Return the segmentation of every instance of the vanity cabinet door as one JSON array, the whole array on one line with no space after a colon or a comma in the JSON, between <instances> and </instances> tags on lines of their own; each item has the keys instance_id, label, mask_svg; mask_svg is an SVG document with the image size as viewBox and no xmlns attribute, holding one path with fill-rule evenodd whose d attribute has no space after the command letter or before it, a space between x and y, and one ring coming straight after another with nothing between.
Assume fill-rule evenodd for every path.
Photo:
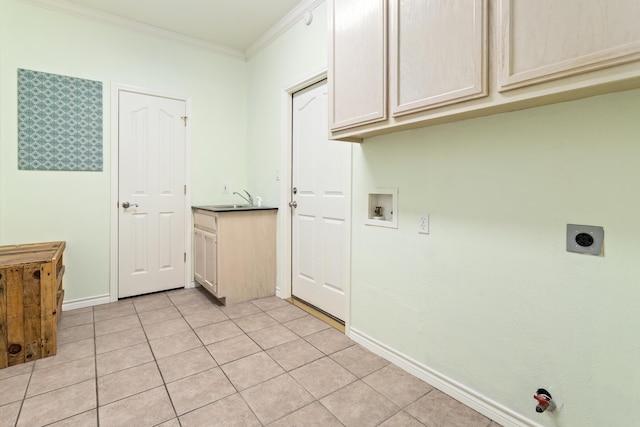
<instances>
[{"instance_id":1,"label":"vanity cabinet door","mask_svg":"<svg viewBox=\"0 0 640 427\"><path fill-rule=\"evenodd\" d=\"M387 115L387 0L336 0L329 2L329 31L330 37L328 78L330 94L330 102L329 109L331 130L337 130L385 120Z\"/></svg>"},{"instance_id":2,"label":"vanity cabinet door","mask_svg":"<svg viewBox=\"0 0 640 427\"><path fill-rule=\"evenodd\" d=\"M640 2L636 0L540 0L532 1L498 0L498 42L500 67L499 72L499 88L502 92L600 69L640 60Z\"/></svg>"},{"instance_id":3,"label":"vanity cabinet door","mask_svg":"<svg viewBox=\"0 0 640 427\"><path fill-rule=\"evenodd\" d=\"M389 62L390 74L390 113L395 117L440 106L485 96L488 92L487 36L488 28L488 11L487 0L452 0L446 1L390 0L389 24L390 30Z\"/></svg>"},{"instance_id":4,"label":"vanity cabinet door","mask_svg":"<svg viewBox=\"0 0 640 427\"><path fill-rule=\"evenodd\" d=\"M217 238L216 234L205 232L204 235L205 259L204 267L204 282L213 289L214 294L219 294L217 275Z\"/></svg>"},{"instance_id":5,"label":"vanity cabinet door","mask_svg":"<svg viewBox=\"0 0 640 427\"><path fill-rule=\"evenodd\" d=\"M194 277L197 282L215 294L218 294L217 275L217 235L195 227L194 232L195 250Z\"/></svg>"},{"instance_id":6,"label":"vanity cabinet door","mask_svg":"<svg viewBox=\"0 0 640 427\"><path fill-rule=\"evenodd\" d=\"M205 256L205 243L204 236L205 232L195 227L194 232L194 247L195 251L194 260L194 278L197 283L202 284L204 280Z\"/></svg>"}]
</instances>

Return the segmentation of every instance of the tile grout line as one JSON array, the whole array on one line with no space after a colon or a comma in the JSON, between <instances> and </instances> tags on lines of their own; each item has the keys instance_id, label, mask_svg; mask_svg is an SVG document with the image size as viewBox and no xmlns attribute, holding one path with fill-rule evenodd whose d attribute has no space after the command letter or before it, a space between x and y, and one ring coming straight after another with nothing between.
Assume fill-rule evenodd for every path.
<instances>
[{"instance_id":1,"label":"tile grout line","mask_svg":"<svg viewBox=\"0 0 640 427\"><path fill-rule=\"evenodd\" d=\"M159 385L147 390L141 391L137 393L117 399L102 406L106 406L140 394L157 388L162 387ZM102 376L107 376L113 374L123 371L127 369L138 367L152 362L153 361L148 361L122 369L104 375ZM137 343L132 345L123 347L105 352L100 354L107 354L111 352L117 351L139 345L143 343ZM164 385L165 383L161 373L156 360L155 355L150 347L150 352L154 358L153 362L155 362L162 379ZM145 341L149 346L149 341L147 337L141 322L140 322L140 326L143 331L143 334L145 334ZM137 310L134 304L130 304L134 307L135 313L139 321L140 321ZM105 320L106 321L113 320L117 319L121 317L131 316L133 315L127 315L123 316L117 317ZM130 328L121 331L113 332L118 333L135 328ZM102 336L106 336L111 334L100 335ZM97 368L97 359L96 361L96 370ZM98 378L96 375L96 383ZM98 403L98 407L100 406ZM175 407L174 410L175 413Z\"/></svg>"},{"instance_id":2,"label":"tile grout line","mask_svg":"<svg viewBox=\"0 0 640 427\"><path fill-rule=\"evenodd\" d=\"M302 385L292 374L291 376L291 371L295 370L321 359L328 356L318 349L323 355L323 356L318 359L313 360L291 370L288 370L283 366L268 353L269 349L265 349L258 345L267 356L277 365L281 367L284 371L284 373L273 378L271 378L253 386L248 388L247 390L251 388L255 387L267 381L286 375L290 378L304 390L312 397L313 401L303 407L308 406L315 402L321 403L315 398L307 388ZM277 324L283 326L288 330L298 337L297 339L301 339L306 342L305 338L289 328L284 323L279 320L274 318L276 320ZM297 408L285 414L277 419L272 421L272 423L280 420L294 413L303 408ZM270 348L274 348L288 343L286 342ZM268 311L272 310L263 310L264 313L268 315ZM246 404L250 407L248 403L245 399ZM293 319L289 321L298 320L299 319ZM296 305L291 304L292 306ZM256 417L258 418L256 413ZM273 318L272 316L269 317Z\"/></svg>"},{"instance_id":3,"label":"tile grout line","mask_svg":"<svg viewBox=\"0 0 640 427\"><path fill-rule=\"evenodd\" d=\"M173 300L169 297L168 297L171 301L171 302L175 307L180 315L182 320L186 323L199 341L201 342L202 346L216 364L216 367L219 368L222 373L226 376L224 372L220 367L216 359L210 353L206 346L200 337L192 326L186 319L184 314L180 310ZM176 414L176 418L181 426L182 422L180 421L180 417L211 404L212 403L207 403L207 404L197 408L195 408L180 415L178 415L174 406L174 410ZM167 387L167 383L165 381L165 388L167 388L167 393L173 406L173 400L169 391ZM185 378L199 374L206 371L202 371L179 379L173 382L178 381ZM228 378L227 379L232 386L237 391L233 385ZM185 350L183 353L193 350L193 349L189 350ZM208 326L207 324L202 326ZM164 382L164 375L163 377L162 377ZM181 354L180 352L176 354ZM222 398L218 400L222 400Z\"/></svg>"},{"instance_id":4,"label":"tile grout line","mask_svg":"<svg viewBox=\"0 0 640 427\"><path fill-rule=\"evenodd\" d=\"M236 393L240 394L235 386L232 382L231 382L226 373L221 367L222 366L215 358L211 353L198 334L193 326L187 321L186 316L179 308L171 298L169 298L176 308L182 319L188 325L190 329L201 343L203 348L216 364L215 368L208 369L210 370L213 369L218 368L225 377ZM214 403L224 399L230 396L225 396L213 402L210 402L206 404L186 412L177 417L179 424L182 425L180 417ZM178 381L189 377L194 376L207 371L207 370L198 372L179 379L174 381ZM220 322L214 322L211 324L200 326L203 327L223 322L223 321ZM193 349L184 351L187 352L193 350ZM171 396L167 389L170 398L171 400ZM232 320L227 317L227 320ZM235 337L231 337L230 339Z\"/></svg>"},{"instance_id":5,"label":"tile grout line","mask_svg":"<svg viewBox=\"0 0 640 427\"><path fill-rule=\"evenodd\" d=\"M96 330L95 311L92 307L92 318L93 322L92 322L94 334L94 362L95 384L95 388L96 408L95 406L96 414L96 422L97 427L100 427L100 414L99 407L98 384L98 367L97 369L98 362L97 343Z\"/></svg>"},{"instance_id":6,"label":"tile grout line","mask_svg":"<svg viewBox=\"0 0 640 427\"><path fill-rule=\"evenodd\" d=\"M249 302L254 306L260 311L257 313L252 313L232 318L229 317L228 320L230 321L237 327L242 331L242 335L237 336L244 336L250 339L261 351L259 352L265 353L267 357L283 370L283 373L272 378L267 379L251 386L243 390L238 390L226 373L222 367L224 365L238 361L247 358L258 353L251 354L228 362L222 365L218 363L212 355L211 356L217 364L221 371L239 396L245 403L249 409L254 415L260 424L264 425L260 419L243 396L242 392L265 383L266 382L278 377L286 375L292 379L297 382L294 377L291 376L289 371L287 371L285 367L282 366L266 351L269 350L264 348L259 344L245 331L240 327L236 321L238 319L240 319L254 315L261 314L267 314L268 316L268 311L272 310L265 310L252 302ZM216 401L207 403L207 404L197 408L195 408L181 415L185 415L191 412L195 411L211 404L213 404L223 399L225 399L221 398ZM288 328L280 321L274 318L278 325L284 326L300 339L304 339L304 338ZM189 324L191 328L203 345L208 352L208 350L197 333L196 333L194 328ZM217 342L223 342L237 337L231 337L223 340ZM282 418L292 414L298 409L284 415ZM260 330L269 328L268 327L258 329ZM323 353L323 357L328 357L328 356ZM310 394L315 401L316 401L315 397ZM211 325L218 323L222 323L220 322L215 322ZM204 325L201 327L208 326L210 325ZM302 385L300 386L306 390ZM224 311L222 312L226 315ZM274 310L278 308L274 308Z\"/></svg>"},{"instance_id":7,"label":"tile grout line","mask_svg":"<svg viewBox=\"0 0 640 427\"><path fill-rule=\"evenodd\" d=\"M22 411L24 404L24 403L27 399L26 395L29 388L35 367L35 365L36 361L34 360L29 373L29 379L26 386L24 391L23 396L20 402L20 407L18 411L14 425L16 427L17 427Z\"/></svg>"},{"instance_id":8,"label":"tile grout line","mask_svg":"<svg viewBox=\"0 0 640 427\"><path fill-rule=\"evenodd\" d=\"M240 394L238 390L228 377L225 371L221 367L221 366L215 358L211 353L198 334L195 329L186 319L186 317L174 302L169 298L174 305L178 311L182 319L186 322L190 329L201 343L203 347L216 364L216 366L225 377L229 383L233 388L237 394ZM214 403L218 402L230 396L225 396L213 402L210 402L206 404L196 408L194 408L180 415L176 415L179 423L181 425L180 417L188 414L195 411ZM177 381L190 376L194 376L206 371L202 371L179 379L175 381ZM170 393L167 388L167 393L169 397L173 404ZM209 325L225 322L223 321L219 322L215 322ZM201 327L210 326L208 325L202 325ZM227 315L227 320L232 320L228 317ZM192 351L190 350L186 350L185 352ZM177 413L174 407L174 411ZM231 337L230 339L235 337ZM163 379L164 382L164 376Z\"/></svg>"},{"instance_id":9,"label":"tile grout line","mask_svg":"<svg viewBox=\"0 0 640 427\"><path fill-rule=\"evenodd\" d=\"M172 407L173 413L181 426L175 406L168 389L167 384L165 380L161 370L158 364L156 355L151 346L149 338L140 318L140 314L138 311L137 307L133 304L144 335L147 341L146 342L149 347L151 353L157 369L163 384L162 384ZM163 293L170 302L173 307L177 308L169 296L164 291ZM158 424L161 424L171 420L166 420ZM146 390L140 393L142 393L150 390Z\"/></svg>"},{"instance_id":10,"label":"tile grout line","mask_svg":"<svg viewBox=\"0 0 640 427\"><path fill-rule=\"evenodd\" d=\"M242 335L246 336L256 344L258 348L260 348L276 365L281 366L280 364L267 353L265 352L268 350L263 348L241 328L236 321L238 319L242 319L242 318L257 314L269 314L266 312L270 310L265 310L255 304L253 304L258 310L259 312L236 317L232 319L231 318L227 319L229 320L237 327L242 331ZM140 321L141 327L143 331L148 344L150 342L140 318L140 314L141 314L138 310L135 304L132 304L133 306L139 321ZM217 367L219 367L229 382L234 388L234 389L240 396L244 398L239 390L235 387L226 374L221 368L222 364L216 363ZM184 315L175 304L173 300L167 296L166 296L170 301L172 305L172 307L175 307L183 320L186 322ZM166 386L167 384L165 381L164 377L157 364L157 359L154 353L152 352L155 361L164 384L166 390ZM106 319L105 321L117 319L122 317L126 317L128 315L123 315L121 316L115 317L110 319ZM201 338L196 334L196 335L204 348L208 351ZM94 341L94 347L95 355L97 358L97 350L95 340ZM97 362L95 366L94 364L94 368L96 371L96 382L98 377L97 372ZM277 323L279 325L286 326L278 320L274 319ZM292 332L298 337L303 339L304 338L293 331L290 332ZM195 333L195 331L193 327L187 322L191 330ZM288 372L288 370L287 372L283 366L283 371L283 375ZM172 401L167 388L167 393L173 405L173 401ZM261 382L261 383L253 385L252 387L263 383L265 381ZM177 416L177 412L175 409L175 405L174 407L174 411L176 414L176 418ZM210 355L214 361L215 361L215 357L214 359L212 355ZM147 312L156 311L154 310L149 310L151 311L147 311ZM120 349L115 349L117 350L110 350L112 351L116 351ZM94 323L94 331L95 329L95 321ZM214 322L213 324L217 323L221 323L219 322ZM120 332L122 331L116 331L118 332L113 332L115 333ZM157 310L162 310L162 308L161 308ZM106 354L110 352L108 352L103 353ZM242 358L238 359L236 360L241 360ZM197 409L199 408L193 408L195 409L193 410ZM123 399L118 399L118 400L122 400ZM266 328L262 328L260 329L264 329ZM95 338L95 334L94 332L94 336ZM106 334L104 335L108 335L110 334ZM185 351L189 351L191 350L187 350ZM328 355L324 355L325 357ZM290 330L289 328L286 329ZM229 338L230 339L234 337ZM204 324L203 327L205 326ZM135 365L138 366L140 365ZM131 396L126 396L129 397ZM114 402L109 402L112 403Z\"/></svg>"},{"instance_id":11,"label":"tile grout line","mask_svg":"<svg viewBox=\"0 0 640 427\"><path fill-rule=\"evenodd\" d=\"M222 397L198 407L199 408L194 408L186 412L181 416L186 415L207 406L215 404L222 400L234 395L234 394L238 394L242 400L243 404L247 407L250 412L261 425L266 425L260 419L257 414L249 404L249 401L247 401L242 393L246 392L246 391L264 384L265 383L284 376L287 375L287 378L293 379L295 384L299 386L304 390L311 395L312 400L308 403L298 408L291 410L286 409L287 413L281 415L279 414L277 419L271 420L270 419L269 423L277 422L303 409L315 404L316 402L320 404L324 411L326 410L333 418L333 419L338 421L343 426L343 422L339 420L335 414L330 411L328 407L324 406L320 400L325 398L333 393L337 392L358 382L359 381L371 390L382 398L392 403L398 409L391 414L387 415L385 419L378 421L376 421L376 425L380 425L383 424L399 414L399 413L404 412L405 414L413 419L415 419L419 422L415 417L407 412L405 409L414 404L418 401L423 398L434 390L434 388L423 394L413 399L409 402L405 404L401 405L397 404L378 391L378 389L371 385L365 382L365 379L375 374L384 369L390 365L388 362L385 365L375 369L369 373L365 368L366 375L361 376L356 373L351 371L347 366L352 366L353 369L352 364L348 364L344 366L337 360L335 358L337 354L341 352L349 349L354 347L357 343L353 342L353 340L349 340L352 342L347 347L341 348L337 350L333 350L336 346L331 345L325 346L321 345L327 340L323 339L317 339L313 340L319 345L312 344L312 342L306 339L315 335L331 330L329 328L323 329L303 336L302 333L306 333L310 328L304 329L304 323L300 323L300 328L298 328L301 332L299 333L289 327L286 323L293 322L297 320L304 319L304 315L303 317L281 321L269 313L280 308L284 308L285 306L277 306L269 305L265 300L265 304L259 305L252 301L250 302L252 307L254 307L256 311L246 314L242 314L241 316L237 316L237 313L242 313L242 310L237 311L223 310L216 306L214 307L224 313L227 318L225 321L230 321L234 326L240 330L241 334L236 336L230 337L222 340L216 341L210 344L224 343L225 341L229 341L235 338L243 337L248 338L250 342L254 344L258 350L257 349L257 353L252 353L236 359L227 362L223 364L218 363L218 362L211 352L204 343L203 338L200 337L196 331L196 330L186 318L191 315L206 311L204 310L192 312L188 310L184 312L178 307L187 307L193 305L194 307L201 303L195 301L191 304L189 298L181 299L176 298L175 302L169 295L169 292L163 292L161 299L168 298L170 303L169 307L155 308L152 310L143 311L142 313L139 312L136 304L132 302L133 308L144 336L145 342L149 347L151 351L151 354L155 363L156 368L160 374L160 378L164 387L170 402L172 406L175 419L179 425L183 425L178 414L172 398L169 392L168 388L168 384L165 380L165 377L161 370L158 362L159 360L156 355L151 348L149 337L145 328L142 322L141 314L148 313L165 309L167 310L170 308L176 309L178 313L176 320L179 319L188 324L188 329L185 330L191 331L194 335L195 334L197 339L200 344L196 348L192 349L185 350L181 352L175 354L177 355L198 349L204 348L208 356L212 358L215 363L214 367L209 368L202 371L191 374L175 379L173 382L177 381L194 376L212 369L218 368L220 372L224 375L224 379L230 384L235 392L227 396ZM343 369L352 374L355 378L350 383L343 386L319 398L315 398L315 396L309 392L310 391L301 384L291 373L296 370L302 368L318 361L325 358L335 363ZM278 374L271 378L261 381L246 388L241 391L235 386L223 368L223 366L245 359L258 353L265 353L268 358L268 360L281 369L282 373ZM261 325L259 329L250 331L252 333L257 332L266 329L270 327L284 326L283 330L285 329L293 335L291 336L295 336L295 339L291 341L287 341L274 346L268 348L264 348L253 338L248 334L250 333L246 331L239 325L243 324L249 329L253 328L256 325L260 325L261 319L256 319L256 323L246 323L241 321L249 316L260 315L265 314L269 316L269 318L274 319L276 323L272 325L263 327ZM273 356L268 352L271 350L278 347L294 341L295 340L301 340L300 344L301 343L305 343L305 345L308 345L315 350L319 352L319 358L311 360L301 365L291 369L288 369L284 366L287 364L282 364ZM98 425L100 425L99 421L99 413L98 388L98 370L97 366L98 362L97 343L97 338L95 334L96 329L95 312L92 311L94 336L93 339L94 340L93 344L94 352L94 366L96 389L96 406L95 406ZM16 426L21 415L24 403L27 399L26 395L28 388L30 384L33 379L33 374L35 371L35 361L30 370L29 384L25 390L25 394L21 403L20 408L16 420ZM219 321L208 323L209 324L199 326L200 329L205 327L212 326L222 322ZM113 403L145 392L149 390L144 391L140 392L130 396L127 396L110 403ZM101 354L107 354L119 350L130 347L132 346L126 346L119 349L110 350ZM284 310L279 317L286 318L285 313L288 313ZM110 319L104 321L110 320L114 320L126 316L120 316ZM328 349L326 353L318 347L324 347ZM108 334L103 335L106 336L117 333L123 331L118 331ZM230 318L228 313L231 313L231 315L235 315L237 317ZM167 420L160 423L161 424L165 422L172 421L173 418ZM63 419L66 419L70 418L80 414L75 414L70 417L67 417ZM288 306L296 306L288 302L287 302L287 306ZM62 365L62 364L56 365L51 366L51 368ZM160 322L154 322L146 326L148 326ZM145 302L145 307L140 307L146 310L146 300ZM203 320L208 320L209 318L205 316ZM326 338L332 339L335 337L329 336ZM344 362L348 362L348 359L344 358ZM266 345L269 345L269 340L267 340ZM279 340L273 340L272 342L276 342ZM64 363L74 362L73 361L69 361ZM279 354L274 353L276 357ZM154 387L148 390L156 389ZM61 420L53 421L55 422L62 421ZM491 420L489 420L489 425L491 424ZM140 366L141 365L136 365L132 367ZM342 341L338 340L337 342L339 343ZM283 362L286 360L281 358ZM203 298L202 302L206 301ZM213 318L217 318L214 315ZM168 321L173 319L167 319ZM361 369L360 372L364 372ZM118 372L117 370L113 373ZM203 335L204 339L206 337ZM80 358L76 360L81 360ZM374 364L370 366L375 366ZM131 368L128 367L124 369ZM238 400L238 405L240 402ZM139 343L134 345L141 344ZM299 307L295 307L299 309ZM165 320L161 320L161 322ZM253 402L253 398L251 401ZM334 342L330 341L332 343ZM249 414L249 412L246 413Z\"/></svg>"},{"instance_id":12,"label":"tile grout line","mask_svg":"<svg viewBox=\"0 0 640 427\"><path fill-rule=\"evenodd\" d=\"M287 342L277 345L268 349L264 348L259 344L246 332L234 321L233 323L243 331L244 335L248 337L254 341L262 351L264 353L278 366L282 368L284 372L281 374L265 380L251 386L241 391L245 391L258 386L272 380L286 375L290 378L312 397L313 401L303 407L305 407L315 402L322 403L313 396L307 388L302 385L290 372L293 370L288 370L274 359L268 352L269 349L274 348L287 343ZM265 425L251 407L244 397L244 395L239 390L238 393L245 403L263 426ZM306 339L287 327L284 323L279 320L274 318L279 326L283 326L299 338L296 339L302 339L307 343ZM312 361L295 368L295 369L299 369L325 357L330 357L319 349L316 349L324 355L320 358ZM272 421L275 422L292 414L301 409L302 408L297 408ZM268 310L264 310L255 304L252 305L256 306L263 313L269 315ZM241 316L236 318L237 319L250 316L249 314L245 316ZM250 355L236 360L241 360L252 355ZM266 327L258 330L266 329L270 327ZM308 343L314 347L312 343ZM298 319L292 319L293 321ZM272 310L278 309L276 308Z\"/></svg>"},{"instance_id":13,"label":"tile grout line","mask_svg":"<svg viewBox=\"0 0 640 427\"><path fill-rule=\"evenodd\" d=\"M306 336L302 336L292 330L283 323L276 319L277 322L292 332L297 336L319 351L323 355L319 358L308 362L291 370L286 370L286 368L282 367L285 371L285 373L279 376L287 375L313 398L313 401L302 407L306 407L316 402L321 405L339 422L344 425L320 400L359 381L361 381L374 392L381 396L384 400L389 400L372 387L367 384L359 377L345 367L341 365L338 361L334 360L332 356L339 352L354 346L352 345L346 347L328 354L310 342L306 340ZM354 380L337 389L332 391L326 395L316 398L307 387L298 381L295 376L291 375L292 371L300 369L325 358L326 358L332 361L355 377ZM296 412L303 408L298 408L285 414L281 417L273 421L274 422L278 421ZM393 404L399 409L381 422L383 422L394 415L403 410L403 408L391 402ZM328 330L327 328L307 335L308 336ZM382 367L367 375L367 376L383 368L385 366ZM311 315L313 314L306 312L314 318L318 319L318 317ZM276 364L280 365L276 360L272 358ZM330 325L328 326L334 329L338 329ZM294 304L291 304L300 309L302 309ZM250 388L252 388L260 384L256 384ZM266 354L267 350L262 349ZM290 321L298 320L297 318ZM344 331L337 330L342 333ZM324 322L324 320L320 319L319 320ZM267 353L270 357L272 356Z\"/></svg>"},{"instance_id":14,"label":"tile grout line","mask_svg":"<svg viewBox=\"0 0 640 427\"><path fill-rule=\"evenodd\" d=\"M97 382L97 366L95 350L95 338L94 340L94 353L93 357L94 361L94 368L96 387L96 407L94 408L96 410L97 426L99 427L98 412ZM90 379L86 380L82 380L78 382L70 384L57 388L55 388L46 392L31 396L32 397L40 396L48 393L56 391L85 382L92 380ZM46 424L47 425L51 425L71 418L90 411L94 409L90 409L91 410L84 411L62 418L58 419ZM47 368L43 368L42 371L49 369L54 369L68 363L71 363L90 358L92 356L88 356L88 357L72 360L56 365L51 366ZM33 369L35 373L35 371L35 360ZM94 339L95 337L95 325L94 327ZM25 397L24 401L29 399ZM92 311L92 317L93 315L93 309Z\"/></svg>"},{"instance_id":15,"label":"tile grout line","mask_svg":"<svg viewBox=\"0 0 640 427\"><path fill-rule=\"evenodd\" d=\"M266 426L260 419L258 415L254 410L246 399L244 395L239 391L237 392L245 404L261 425ZM233 322L240 330L242 330L243 334L253 341L277 366L281 366L266 352L268 351L261 346L239 326L234 322ZM270 378L270 379L266 380L247 388L243 391L249 390L251 388L259 385L264 383L270 380L274 378ZM252 305L258 308L262 314L266 312L255 304L252 303ZM284 373L278 376L281 376L289 373L283 368Z\"/></svg>"}]
</instances>

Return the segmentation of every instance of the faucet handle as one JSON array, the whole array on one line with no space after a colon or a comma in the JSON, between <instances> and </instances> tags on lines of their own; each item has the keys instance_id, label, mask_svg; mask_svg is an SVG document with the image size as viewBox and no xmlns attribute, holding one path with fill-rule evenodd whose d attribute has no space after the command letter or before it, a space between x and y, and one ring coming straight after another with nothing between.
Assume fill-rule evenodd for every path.
<instances>
[{"instance_id":1,"label":"faucet handle","mask_svg":"<svg viewBox=\"0 0 640 427\"><path fill-rule=\"evenodd\" d=\"M248 198L248 200L249 204L253 206L254 205L254 201L253 198L249 192L245 189L246 190L242 190L247 194Z\"/></svg>"}]
</instances>

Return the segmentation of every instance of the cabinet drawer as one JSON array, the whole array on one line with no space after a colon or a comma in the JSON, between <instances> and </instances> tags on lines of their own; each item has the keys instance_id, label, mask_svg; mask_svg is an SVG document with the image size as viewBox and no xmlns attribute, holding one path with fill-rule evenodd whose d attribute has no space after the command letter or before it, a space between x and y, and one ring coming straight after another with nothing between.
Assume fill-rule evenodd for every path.
<instances>
[{"instance_id":1,"label":"cabinet drawer","mask_svg":"<svg viewBox=\"0 0 640 427\"><path fill-rule=\"evenodd\" d=\"M195 211L194 216L194 225L199 228L207 229L213 231L217 231L217 226L216 222L217 218L214 216Z\"/></svg>"}]
</instances>

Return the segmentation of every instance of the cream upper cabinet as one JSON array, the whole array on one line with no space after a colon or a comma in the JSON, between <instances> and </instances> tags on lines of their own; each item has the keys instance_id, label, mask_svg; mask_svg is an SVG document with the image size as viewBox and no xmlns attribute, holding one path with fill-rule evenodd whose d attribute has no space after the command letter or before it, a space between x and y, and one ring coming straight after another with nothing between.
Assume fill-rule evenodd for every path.
<instances>
[{"instance_id":1,"label":"cream upper cabinet","mask_svg":"<svg viewBox=\"0 0 640 427\"><path fill-rule=\"evenodd\" d=\"M389 0L389 45L390 111L394 117L487 95L487 42L488 20L487 0L457 0L445 1Z\"/></svg>"},{"instance_id":2,"label":"cream upper cabinet","mask_svg":"<svg viewBox=\"0 0 640 427\"><path fill-rule=\"evenodd\" d=\"M386 100L387 90L386 60L387 52L387 5L385 0L337 0L329 2L329 23L332 36L329 48L329 71L328 76L331 95L329 109L331 130L336 130L385 120L387 116Z\"/></svg>"},{"instance_id":3,"label":"cream upper cabinet","mask_svg":"<svg viewBox=\"0 0 640 427\"><path fill-rule=\"evenodd\" d=\"M500 53L499 60L499 91L505 91L639 60L640 56L640 0L540 0L532 1L498 0L498 36Z\"/></svg>"},{"instance_id":4,"label":"cream upper cabinet","mask_svg":"<svg viewBox=\"0 0 640 427\"><path fill-rule=\"evenodd\" d=\"M387 0L334 0L330 22L330 78L331 138L341 140L354 141L399 131L538 106L640 87L640 0Z\"/></svg>"}]
</instances>

